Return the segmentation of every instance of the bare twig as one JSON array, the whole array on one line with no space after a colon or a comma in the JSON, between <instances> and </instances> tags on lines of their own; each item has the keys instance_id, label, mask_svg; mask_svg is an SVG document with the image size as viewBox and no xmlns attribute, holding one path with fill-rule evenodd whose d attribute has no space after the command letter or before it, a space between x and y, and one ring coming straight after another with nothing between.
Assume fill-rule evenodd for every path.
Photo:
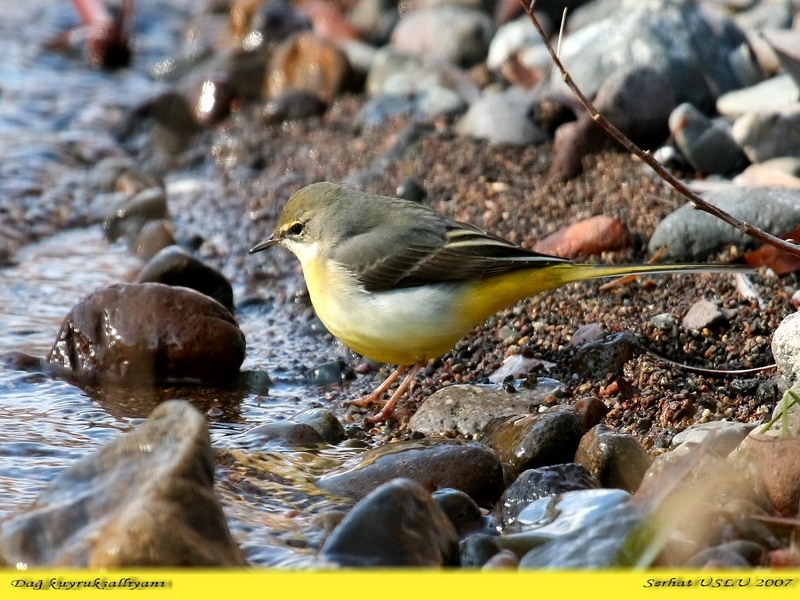
<instances>
[{"instance_id":1,"label":"bare twig","mask_svg":"<svg viewBox=\"0 0 800 600\"><path fill-rule=\"evenodd\" d=\"M800 246L786 241L734 216L707 202L673 174L653 157L651 153L640 148L601 114L579 88L561 62L559 55L553 47L533 11L535 0L529 4L524 0L519 0L543 41L554 63L561 73L563 79L592 117L594 121L619 142L627 150L638 157L647 164L661 177L689 201L693 208L710 214L731 225L746 235L756 240L773 246L796 256L800 256Z\"/></svg>"}]
</instances>

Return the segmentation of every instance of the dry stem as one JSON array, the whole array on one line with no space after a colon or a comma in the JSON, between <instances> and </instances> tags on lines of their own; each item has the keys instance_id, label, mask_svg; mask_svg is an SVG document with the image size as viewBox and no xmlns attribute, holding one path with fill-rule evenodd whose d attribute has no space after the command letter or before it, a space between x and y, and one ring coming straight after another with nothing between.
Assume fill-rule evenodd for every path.
<instances>
[{"instance_id":1,"label":"dry stem","mask_svg":"<svg viewBox=\"0 0 800 600\"><path fill-rule=\"evenodd\" d=\"M687 199L694 208L712 215L731 225L752 238L780 249L796 256L800 256L800 246L789 242L771 234L747 222L737 218L709 203L692 190L653 157L651 153L640 148L601 114L579 88L563 65L533 11L535 0L530 3L520 0L520 2L546 46L556 67L560 70L562 78L597 123L627 150L637 156L648 165L663 179Z\"/></svg>"}]
</instances>

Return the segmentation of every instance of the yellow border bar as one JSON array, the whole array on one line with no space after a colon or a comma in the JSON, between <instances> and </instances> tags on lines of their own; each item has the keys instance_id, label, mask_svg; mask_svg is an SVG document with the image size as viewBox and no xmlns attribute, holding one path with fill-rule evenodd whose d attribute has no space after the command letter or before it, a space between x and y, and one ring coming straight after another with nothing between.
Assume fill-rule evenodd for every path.
<instances>
[{"instance_id":1,"label":"yellow border bar","mask_svg":"<svg viewBox=\"0 0 800 600\"><path fill-rule=\"evenodd\" d=\"M195 600L209 596L231 600L233 594L240 596L313 598L317 600L353 600L367 596L381 600L406 600L429 597L485 600L512 593L514 597L560 598L565 594L585 594L593 600L601 598L674 598L678 595L693 597L711 595L719 597L797 597L800 592L800 570L740 570L690 571L668 570L626 571L518 571L363 569L322 571L253 569L191 570L159 569L110 571L57 569L0 570L0 598L8 599L60 592L68 593L69 597L94 595L100 597L123 593L127 598L137 597L136 592L145 592L149 596L188 598Z\"/></svg>"}]
</instances>

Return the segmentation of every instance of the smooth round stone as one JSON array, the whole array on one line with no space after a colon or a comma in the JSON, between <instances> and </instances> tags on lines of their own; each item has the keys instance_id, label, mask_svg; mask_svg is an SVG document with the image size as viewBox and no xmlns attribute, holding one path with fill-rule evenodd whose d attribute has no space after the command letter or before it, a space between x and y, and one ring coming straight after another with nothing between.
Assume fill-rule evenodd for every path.
<instances>
[{"instance_id":1,"label":"smooth round stone","mask_svg":"<svg viewBox=\"0 0 800 600\"><path fill-rule=\"evenodd\" d=\"M230 381L237 375L245 355L245 337L231 313L218 302L194 290L157 283L109 285L91 293L72 308L66 317L56 340L47 357L48 362L84 383L133 383L179 381L220 382Z\"/></svg>"}]
</instances>

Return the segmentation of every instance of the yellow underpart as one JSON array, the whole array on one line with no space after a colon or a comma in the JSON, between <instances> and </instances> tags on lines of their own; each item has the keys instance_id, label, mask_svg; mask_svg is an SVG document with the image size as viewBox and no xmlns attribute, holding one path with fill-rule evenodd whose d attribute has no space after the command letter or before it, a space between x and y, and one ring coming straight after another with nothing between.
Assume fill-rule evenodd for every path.
<instances>
[{"instance_id":1,"label":"yellow underpart","mask_svg":"<svg viewBox=\"0 0 800 600\"><path fill-rule=\"evenodd\" d=\"M356 352L378 362L404 365L417 363L436 358L447 352L474 327L492 315L526 297L573 282L594 278L646 273L717 270L704 265L591 265L567 263L514 271L480 280L442 283L377 292L366 292L343 266L329 264L324 270L315 259L304 262L304 272L311 299L318 316L331 333Z\"/></svg>"}]
</instances>

